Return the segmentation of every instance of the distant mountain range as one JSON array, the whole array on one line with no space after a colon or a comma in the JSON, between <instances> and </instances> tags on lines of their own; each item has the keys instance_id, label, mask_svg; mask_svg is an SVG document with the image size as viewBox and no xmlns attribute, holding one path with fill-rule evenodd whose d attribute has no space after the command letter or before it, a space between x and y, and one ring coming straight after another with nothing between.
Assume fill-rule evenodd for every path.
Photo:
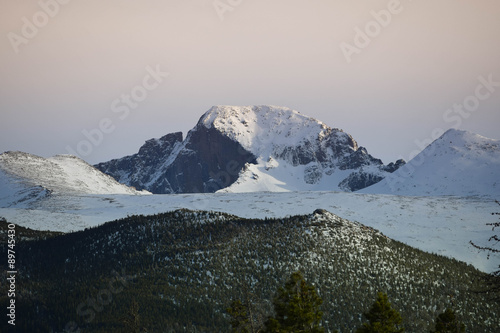
<instances>
[{"instance_id":1,"label":"distant mountain range","mask_svg":"<svg viewBox=\"0 0 500 333\"><path fill-rule=\"evenodd\" d=\"M67 155L59 155L48 159L20 152L7 152L0 155L0 200L22 201L29 200L55 192L74 194L105 194L188 193L283 191L338 191L422 196L429 195L456 195L460 196L479 195L500 196L500 140L489 139L469 132L450 129L407 163L402 160L387 164L369 154L365 148L359 146L352 136L339 129L332 128L319 121L288 108L272 106L214 106L201 117L196 125L184 139L181 132L168 134L158 139L148 140L136 154L91 166L79 158Z\"/></svg>"},{"instance_id":2,"label":"distant mountain range","mask_svg":"<svg viewBox=\"0 0 500 333\"><path fill-rule=\"evenodd\" d=\"M159 139L151 139L142 146L137 154L98 164L96 168L125 184L156 193L289 191L332 190L411 195L500 195L500 140L489 139L469 132L453 129L449 130L407 164L402 159L386 165L359 146L352 136L339 129L332 128L319 121L288 108L272 106L215 106L203 115L184 140L181 133L169 134Z\"/></svg>"},{"instance_id":3,"label":"distant mountain range","mask_svg":"<svg viewBox=\"0 0 500 333\"><path fill-rule=\"evenodd\" d=\"M171 133L159 139L149 140L142 146L137 154L95 165L98 169L125 184L156 193L180 193L215 192L220 190L238 192L261 191L328 190L355 191L377 183L405 163L401 160L385 166L380 159L372 156L348 134L339 129L331 128L319 121L288 108L272 106L215 106L203 115L184 140L181 133Z\"/></svg>"}]
</instances>

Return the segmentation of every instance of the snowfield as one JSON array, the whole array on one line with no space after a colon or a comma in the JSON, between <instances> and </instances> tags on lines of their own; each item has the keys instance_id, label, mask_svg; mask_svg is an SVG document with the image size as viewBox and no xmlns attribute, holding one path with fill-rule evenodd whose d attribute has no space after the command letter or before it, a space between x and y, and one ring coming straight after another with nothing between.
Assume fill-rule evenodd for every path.
<instances>
[{"instance_id":1,"label":"snowfield","mask_svg":"<svg viewBox=\"0 0 500 333\"><path fill-rule=\"evenodd\" d=\"M486 254L475 249L469 244L470 240L481 245L488 244L487 240L492 234L491 228L485 224L496 220L490 213L500 210L492 197L425 196L421 197L337 192L315 192L273 192L159 195L138 196L134 195L47 195L30 202L19 203L14 206L7 207L0 202L0 215L17 224L39 230L75 231L134 214L154 214L184 208L195 210L207 210L220 211L248 218L280 217L299 214L309 214L318 208L325 209L339 216L377 229L387 236L423 250L455 258L473 265L480 270L488 272L492 271L500 265L500 258L493 256L487 261Z\"/></svg>"}]
</instances>

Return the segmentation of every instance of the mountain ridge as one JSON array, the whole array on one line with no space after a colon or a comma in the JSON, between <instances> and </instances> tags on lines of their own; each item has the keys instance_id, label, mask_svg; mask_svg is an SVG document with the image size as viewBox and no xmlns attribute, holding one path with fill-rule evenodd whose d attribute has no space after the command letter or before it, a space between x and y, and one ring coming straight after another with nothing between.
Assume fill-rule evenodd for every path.
<instances>
[{"instance_id":1,"label":"mountain ridge","mask_svg":"<svg viewBox=\"0 0 500 333\"><path fill-rule=\"evenodd\" d=\"M372 228L342 218L325 210L317 209L312 213L275 219L246 219L233 215L210 211L179 210L148 216L136 215L77 232L60 235L47 234L19 228L20 240L16 247L23 270L16 281L23 292L17 303L24 330L61 331L70 321L86 332L109 332L119 329L133 299L140 305L141 324L151 331L229 331L229 321L222 315L233 299L246 299L245 290L254 295L255 309L269 314L273 294L292 271L301 270L308 282L314 285L323 300L323 326L329 331L336 329L347 333L361 324L361 314L367 310L378 291L386 291L393 304L403 315L406 332L427 332L438 313L449 307L451 295L455 310L467 327L477 332L491 332L499 323L497 303L474 291L480 287L475 278L483 275L470 266L456 260L421 251L389 238ZM119 292L115 292L98 307L93 307L91 301L104 296L110 281L123 282ZM0 222L0 232L7 232L7 222ZM7 252L6 243L0 242L0 252ZM25 232L29 232L29 240L25 238Z\"/></svg>"},{"instance_id":2,"label":"mountain ridge","mask_svg":"<svg viewBox=\"0 0 500 333\"><path fill-rule=\"evenodd\" d=\"M336 191L417 196L440 195L481 195L500 196L500 140L489 139L471 132L455 129L448 130L406 164L402 159L385 165L356 142L352 136L340 129L327 126L322 122L289 108L263 105L259 106L214 106L202 115L184 139L181 132L170 133L159 138L147 140L136 154L90 166L84 161L69 155L58 155L47 159L21 152L5 152L0 160L0 178L5 199L8 189L21 195L20 201L44 197L58 190L81 193L112 193L135 194L134 189L126 189L116 182L155 193L272 192L307 191ZM103 173L98 182L95 178L97 170Z\"/></svg>"},{"instance_id":3,"label":"mountain ridge","mask_svg":"<svg viewBox=\"0 0 500 333\"><path fill-rule=\"evenodd\" d=\"M11 151L0 154L0 183L2 187L0 191L0 200L12 203L35 201L41 197L53 195L51 193L76 195L89 194L147 194L147 192L141 192L119 183L111 177L101 172L80 158L69 155L57 155L49 158L45 158L27 153L15 151Z\"/></svg>"},{"instance_id":4,"label":"mountain ridge","mask_svg":"<svg viewBox=\"0 0 500 333\"><path fill-rule=\"evenodd\" d=\"M385 166L380 159L374 158L349 135L342 130L329 127L322 122L286 107L264 106L214 106L201 116L195 127L189 131L185 139L177 133L171 145L176 147L166 152L156 148L156 162L152 167L154 173L141 170L137 166L142 164L141 159L146 158L143 153L147 145L154 145L157 139L148 140L137 154L97 164L96 168L112 176L119 181L140 189L144 188L154 193L177 193L226 191L241 192L260 190L282 191L305 190L335 190L354 191L379 181L405 163L401 160Z\"/></svg>"}]
</instances>

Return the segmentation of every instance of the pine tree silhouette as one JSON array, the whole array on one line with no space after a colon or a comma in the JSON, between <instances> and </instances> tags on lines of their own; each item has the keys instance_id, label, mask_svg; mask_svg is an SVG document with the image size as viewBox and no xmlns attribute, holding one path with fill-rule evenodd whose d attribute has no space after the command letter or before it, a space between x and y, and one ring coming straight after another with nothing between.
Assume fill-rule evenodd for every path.
<instances>
[{"instance_id":1,"label":"pine tree silhouette","mask_svg":"<svg viewBox=\"0 0 500 333\"><path fill-rule=\"evenodd\" d=\"M397 333L404 332L404 328L399 327L402 322L402 318L398 311L392 308L391 304L388 300L387 294L379 292L376 300L368 312L363 315L368 319L368 323L364 323L361 327L356 330L356 333Z\"/></svg>"},{"instance_id":2,"label":"pine tree silhouette","mask_svg":"<svg viewBox=\"0 0 500 333\"><path fill-rule=\"evenodd\" d=\"M316 333L325 331L320 325L320 321L323 314L319 309L322 303L322 299L318 296L314 287L306 283L301 272L294 272L286 283L284 288L280 287L273 301L275 313L275 317L269 317L266 323L266 328L265 332L279 333L290 332L312 332Z\"/></svg>"},{"instance_id":3,"label":"pine tree silhouette","mask_svg":"<svg viewBox=\"0 0 500 333\"><path fill-rule=\"evenodd\" d=\"M435 330L429 332L434 333L461 333L465 332L465 328L464 324L457 320L455 313L452 309L448 308L443 313L439 314L436 319Z\"/></svg>"}]
</instances>

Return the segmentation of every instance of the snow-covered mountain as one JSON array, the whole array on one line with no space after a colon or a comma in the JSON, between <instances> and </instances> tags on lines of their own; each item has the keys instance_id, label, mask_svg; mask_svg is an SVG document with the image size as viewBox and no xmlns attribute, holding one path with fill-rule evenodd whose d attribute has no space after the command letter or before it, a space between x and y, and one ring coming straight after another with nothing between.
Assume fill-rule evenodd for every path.
<instances>
[{"instance_id":1,"label":"snow-covered mountain","mask_svg":"<svg viewBox=\"0 0 500 333\"><path fill-rule=\"evenodd\" d=\"M450 129L428 146L404 166L378 183L360 191L364 193L379 193L416 196L435 195L479 195L500 196L500 140L491 139L466 131L454 129Z\"/></svg>"},{"instance_id":2,"label":"snow-covered mountain","mask_svg":"<svg viewBox=\"0 0 500 333\"><path fill-rule=\"evenodd\" d=\"M220 190L231 192L315 190L332 190L355 191L380 181L403 164L402 160L386 165L380 160L373 157L348 134L339 129L331 128L319 121L288 108L273 106L215 106L203 115L184 141L180 132L147 141L137 154L95 165L98 169L112 176L120 182L156 193L215 192Z\"/></svg>"},{"instance_id":3,"label":"snow-covered mountain","mask_svg":"<svg viewBox=\"0 0 500 333\"><path fill-rule=\"evenodd\" d=\"M22 152L6 152L0 155L0 201L4 204L35 200L52 194L69 194L73 195L84 194L144 194L148 192L141 192L119 183L111 177L104 174L84 161L76 157L68 155L59 155L49 158L45 158Z\"/></svg>"}]
</instances>

